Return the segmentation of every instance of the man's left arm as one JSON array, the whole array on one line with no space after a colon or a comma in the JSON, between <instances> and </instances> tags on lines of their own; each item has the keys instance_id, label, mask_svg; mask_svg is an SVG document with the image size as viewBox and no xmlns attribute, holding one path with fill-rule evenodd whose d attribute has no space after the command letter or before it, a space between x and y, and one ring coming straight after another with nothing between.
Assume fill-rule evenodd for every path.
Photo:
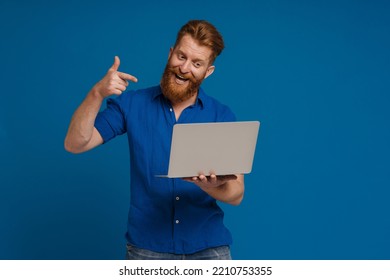
<instances>
[{"instance_id":1,"label":"man's left arm","mask_svg":"<svg viewBox=\"0 0 390 280\"><path fill-rule=\"evenodd\" d=\"M217 176L214 174L209 175L211 176L200 175L196 177L186 178L183 179L189 182L192 182L198 186L204 191L217 200L233 205L239 205L243 199L244 193L244 175L225 175Z\"/></svg>"}]
</instances>

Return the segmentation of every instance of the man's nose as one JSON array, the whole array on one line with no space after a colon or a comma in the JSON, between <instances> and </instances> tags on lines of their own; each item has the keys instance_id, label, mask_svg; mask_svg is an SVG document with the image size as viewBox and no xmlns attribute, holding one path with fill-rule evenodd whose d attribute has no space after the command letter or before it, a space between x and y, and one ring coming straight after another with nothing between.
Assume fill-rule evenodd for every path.
<instances>
[{"instance_id":1,"label":"man's nose","mask_svg":"<svg viewBox=\"0 0 390 280\"><path fill-rule=\"evenodd\" d=\"M180 71L184 74L190 72L190 61L186 60L187 61L183 62L184 63L180 65Z\"/></svg>"}]
</instances>

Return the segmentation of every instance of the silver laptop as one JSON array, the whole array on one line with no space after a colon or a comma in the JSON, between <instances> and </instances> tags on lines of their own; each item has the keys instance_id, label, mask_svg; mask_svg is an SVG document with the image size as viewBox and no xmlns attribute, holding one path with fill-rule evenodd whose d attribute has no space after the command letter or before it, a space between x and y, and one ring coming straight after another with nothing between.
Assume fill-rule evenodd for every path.
<instances>
[{"instance_id":1,"label":"silver laptop","mask_svg":"<svg viewBox=\"0 0 390 280\"><path fill-rule=\"evenodd\" d=\"M155 175L159 177L178 178L197 176L203 174L207 176L213 173L217 175L240 174L247 174L251 172L257 139L260 126L260 122L256 121L249 121L245 122L230 122L208 123L178 124L174 125L171 146L168 175Z\"/></svg>"}]
</instances>

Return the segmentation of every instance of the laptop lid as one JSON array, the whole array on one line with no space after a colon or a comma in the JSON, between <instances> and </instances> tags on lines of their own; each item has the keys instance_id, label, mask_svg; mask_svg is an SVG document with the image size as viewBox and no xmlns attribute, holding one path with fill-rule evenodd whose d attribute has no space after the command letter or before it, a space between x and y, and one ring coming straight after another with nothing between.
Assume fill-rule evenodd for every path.
<instances>
[{"instance_id":1,"label":"laptop lid","mask_svg":"<svg viewBox=\"0 0 390 280\"><path fill-rule=\"evenodd\" d=\"M217 175L240 174L247 174L251 172L259 128L261 123L257 121L248 121L246 122L229 122L178 124L174 125L173 130L170 155L168 174L160 177L176 178L191 177L203 174L207 176L214 172Z\"/></svg>"}]
</instances>

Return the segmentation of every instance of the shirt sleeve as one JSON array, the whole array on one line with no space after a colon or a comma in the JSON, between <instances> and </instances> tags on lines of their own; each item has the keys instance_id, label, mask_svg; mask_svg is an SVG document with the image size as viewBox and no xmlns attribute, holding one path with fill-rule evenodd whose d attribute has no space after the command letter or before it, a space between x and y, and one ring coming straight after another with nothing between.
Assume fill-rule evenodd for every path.
<instances>
[{"instance_id":1,"label":"shirt sleeve","mask_svg":"<svg viewBox=\"0 0 390 280\"><path fill-rule=\"evenodd\" d=\"M104 110L98 113L94 126L98 130L102 137L104 142L105 143L109 141L117 136L122 134L126 132L126 128L125 119L124 113L121 107L121 96L117 98L111 98L107 100L107 108Z\"/></svg>"}]
</instances>

